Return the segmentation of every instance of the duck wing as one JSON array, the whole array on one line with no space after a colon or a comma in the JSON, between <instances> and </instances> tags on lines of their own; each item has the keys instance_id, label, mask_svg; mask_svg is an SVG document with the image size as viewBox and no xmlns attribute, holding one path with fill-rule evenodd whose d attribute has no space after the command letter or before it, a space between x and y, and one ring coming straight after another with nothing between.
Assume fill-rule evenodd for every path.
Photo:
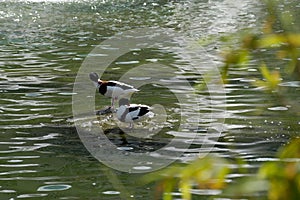
<instances>
[{"instance_id":1,"label":"duck wing","mask_svg":"<svg viewBox=\"0 0 300 200\"><path fill-rule=\"evenodd\" d=\"M148 106L144 105L131 105L128 109L128 110L131 115L133 120L137 119L143 116L149 112L150 110L150 108Z\"/></svg>"},{"instance_id":2,"label":"duck wing","mask_svg":"<svg viewBox=\"0 0 300 200\"><path fill-rule=\"evenodd\" d=\"M139 90L130 85L117 81L109 81L107 84L109 85L107 86L118 87L124 90L132 90L139 91Z\"/></svg>"}]
</instances>

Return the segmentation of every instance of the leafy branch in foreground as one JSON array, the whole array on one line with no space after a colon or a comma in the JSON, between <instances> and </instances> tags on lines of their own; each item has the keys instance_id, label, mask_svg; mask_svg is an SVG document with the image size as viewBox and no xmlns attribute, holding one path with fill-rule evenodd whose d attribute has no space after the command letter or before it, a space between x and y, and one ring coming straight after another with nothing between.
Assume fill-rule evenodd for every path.
<instances>
[{"instance_id":1,"label":"leafy branch in foreground","mask_svg":"<svg viewBox=\"0 0 300 200\"><path fill-rule=\"evenodd\" d=\"M279 84L281 83L281 77L279 71L275 70L270 72L270 71L265 64L262 64L260 68L260 71L262 75L264 80L256 80L254 83L255 86L263 88L267 91L272 91L270 92L276 91L274 92L278 91L279 88Z\"/></svg>"},{"instance_id":2,"label":"leafy branch in foreground","mask_svg":"<svg viewBox=\"0 0 300 200\"><path fill-rule=\"evenodd\" d=\"M276 59L282 63L282 71L292 77L300 80L300 34L298 29L293 30L289 25L292 24L296 24L292 14L289 18L279 10L276 10L280 2L276 0L266 0L266 6L268 10L268 15L266 18L265 24L260 33L249 33L242 35L238 46L230 49L223 53L223 59L222 76L224 82L228 81L228 74L232 68L248 65L250 62L257 61L258 59L265 60L261 57L260 52L267 52L273 55L272 59ZM279 69L273 69L271 75L276 77L266 78L267 73L271 67L267 65L265 61L263 61L263 66L261 69L261 73L264 79L265 80L257 83L260 85L264 84L266 90L272 91L273 89L277 90L280 82L278 77L281 77ZM280 27L281 31L277 31L278 27Z\"/></svg>"},{"instance_id":3,"label":"leafy branch in foreground","mask_svg":"<svg viewBox=\"0 0 300 200\"><path fill-rule=\"evenodd\" d=\"M248 195L252 195L262 192L267 193L267 199L271 200L292 199L300 199L300 138L292 140L287 146L283 147L278 151L277 156L277 160L273 161L266 162L260 167L255 176L242 179L231 185L225 189L223 194L226 196L235 197L242 197L247 194Z\"/></svg>"},{"instance_id":4,"label":"leafy branch in foreground","mask_svg":"<svg viewBox=\"0 0 300 200\"><path fill-rule=\"evenodd\" d=\"M159 192L157 199L160 199L161 194L164 200L172 200L175 192L180 192L182 199L187 200L192 199L191 191L196 188L209 190L210 189L219 190L219 197L242 198L249 197L262 192L266 194L269 200L290 199L300 199L300 138L293 140L286 146L279 150L277 156L278 160L274 161L266 162L260 167L255 175L251 177L243 178L231 182L227 180L227 178L230 172L229 165L230 163L224 159L216 157L210 157L200 158L187 165L176 165L160 171L146 175L143 178L144 183L157 182L157 192Z\"/></svg>"},{"instance_id":5,"label":"leafy branch in foreground","mask_svg":"<svg viewBox=\"0 0 300 200\"><path fill-rule=\"evenodd\" d=\"M223 188L227 185L225 179L229 172L230 172L227 161L223 159L215 157L207 157L198 159L191 163L187 165L175 165L168 168L164 170L146 175L143 179L146 183L159 181L157 187L157 191L162 193L164 200L172 200L172 193L175 192L175 189L179 188L183 199L187 200L191 200L191 191L194 186L199 189L213 189L218 190Z\"/></svg>"},{"instance_id":6,"label":"leafy branch in foreground","mask_svg":"<svg viewBox=\"0 0 300 200\"><path fill-rule=\"evenodd\" d=\"M278 156L280 159L280 161L272 162L265 163L260 169L258 175L259 177L268 181L268 199L272 200L287 199L300 199L300 138L294 140L287 146L279 151Z\"/></svg>"}]
</instances>

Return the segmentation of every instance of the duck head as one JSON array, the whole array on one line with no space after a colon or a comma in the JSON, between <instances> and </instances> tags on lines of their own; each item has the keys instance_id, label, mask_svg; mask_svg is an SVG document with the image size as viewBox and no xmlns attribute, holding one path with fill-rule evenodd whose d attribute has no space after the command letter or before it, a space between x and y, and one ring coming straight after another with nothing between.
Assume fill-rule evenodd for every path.
<instances>
[{"instance_id":1,"label":"duck head","mask_svg":"<svg viewBox=\"0 0 300 200\"><path fill-rule=\"evenodd\" d=\"M89 75L90 81L91 79L96 87L101 87L99 86L103 83L102 82L100 79L98 74L94 72L91 72Z\"/></svg>"},{"instance_id":2,"label":"duck head","mask_svg":"<svg viewBox=\"0 0 300 200\"><path fill-rule=\"evenodd\" d=\"M93 72L92 72L89 74L89 78L94 82L98 83L99 79L99 77L97 73Z\"/></svg>"}]
</instances>

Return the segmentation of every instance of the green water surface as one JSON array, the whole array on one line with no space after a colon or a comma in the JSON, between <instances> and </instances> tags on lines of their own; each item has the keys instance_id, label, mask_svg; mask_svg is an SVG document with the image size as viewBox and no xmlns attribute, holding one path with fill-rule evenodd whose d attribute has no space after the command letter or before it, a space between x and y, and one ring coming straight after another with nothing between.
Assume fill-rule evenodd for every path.
<instances>
[{"instance_id":1,"label":"green water surface","mask_svg":"<svg viewBox=\"0 0 300 200\"><path fill-rule=\"evenodd\" d=\"M223 44L220 40L211 41L211 38L236 32L245 28L259 30L265 9L255 1L243 1L238 3L231 1L93 1L0 1L0 8L0 147L0 199L155 199L155 185L143 185L138 182L142 174L122 172L108 167L93 157L78 136L74 123L72 107L73 86L78 71L84 61L93 49L111 37L133 29L144 27L169 28L183 37L198 41L208 41L204 48L209 63L199 61L198 70L209 71L211 66L221 66L220 52ZM299 117L299 95L300 83L296 81L286 81L282 83L289 97L283 101L271 98L251 84L254 78L259 77L258 63L231 71L229 83L225 86L226 102L219 97L225 94L209 90L203 75L189 65L197 57L190 48L188 56L179 51L168 51L166 45L160 48L133 49L110 64L103 74L103 78L117 80L127 71L142 64L159 63L174 68L177 79L186 79L193 88L203 85L202 89L196 90L186 104L187 110L180 112L180 103L172 91L157 84L144 85L131 99L136 103L163 105L168 119L159 133L146 139L119 134L120 130L116 122L108 116L102 116L97 119L112 143L130 152L151 152L160 148L177 135L192 143L188 150L174 149L174 151L183 151L181 158L165 158L180 162L187 162L197 156L199 152L208 153L202 145L204 141L215 146L208 151L222 157L231 159L242 158L248 163L243 167L247 172L233 172L228 180L251 175L264 161L273 160L276 151L291 138L299 135L300 122ZM216 119L225 119L221 135L208 135ZM110 104L110 100L94 92L96 109L101 109ZM205 199L219 195L218 191L194 191L196 199ZM137 82L147 80L147 74L141 72L130 79ZM188 88L178 87L176 92L185 94ZM179 123L186 123L184 129L178 131ZM200 136L193 141L190 133ZM82 123L83 127L90 120L85 118ZM182 114L188 121L181 121ZM145 34L149 39L152 33ZM180 197L174 192L174 198ZM176 86L175 80L171 85Z\"/></svg>"}]
</instances>

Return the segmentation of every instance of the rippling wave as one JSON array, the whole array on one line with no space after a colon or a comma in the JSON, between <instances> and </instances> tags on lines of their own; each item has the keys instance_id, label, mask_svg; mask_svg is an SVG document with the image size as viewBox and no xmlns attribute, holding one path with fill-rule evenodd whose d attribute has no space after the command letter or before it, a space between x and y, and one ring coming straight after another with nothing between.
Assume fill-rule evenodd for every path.
<instances>
[{"instance_id":1,"label":"rippling wave","mask_svg":"<svg viewBox=\"0 0 300 200\"><path fill-rule=\"evenodd\" d=\"M172 28L183 35L198 39L230 32L237 29L255 27L259 21L261 8L256 2L246 1L238 3L231 1L152 2L128 1L93 1L53 0L48 1L26 0L22 1L0 1L0 91L1 95L0 104L0 199L32 198L37 197L48 199L58 198L65 199L78 199L100 197L104 199L115 199L123 196L139 199L152 198L152 189L137 188L136 184L137 176L119 173L120 179L109 169L94 159L84 147L77 134L72 116L73 83L79 68L86 56L108 56L104 54L88 54L94 47L114 34L138 27L157 26ZM147 85L135 100L141 102L146 99L155 103L163 104L166 108L168 118L161 133L154 137L143 140L130 136L124 137L112 118L106 117L95 123L106 123L107 127L106 132L110 140L125 152L153 152L166 144L170 138L178 135L185 139L179 142L192 143L189 149L170 147L168 151L176 151L184 153L178 162L186 162L195 158L201 153L213 153L226 158L243 158L247 163L244 168L255 170L263 161L274 160L274 152L292 136L298 134L299 122L290 117L290 111L296 108L299 98L297 94L300 86L299 82L286 82L281 85L291 91L290 104L282 105L278 102L270 102L266 96L251 85L251 80L241 77L246 70L253 78L259 74L255 66L252 70L240 69L233 71L232 78L226 86L226 101L222 101L219 91L210 91L205 87L190 96L190 102L185 105L188 109L182 115L188 119L184 130L174 131L180 121L179 104L173 94L167 91L158 84ZM172 84L181 79L187 79L195 88L204 83L203 77L191 69L187 62L189 58L179 51L172 53L155 49L147 51L135 49L132 53L120 58L112 64L104 75L109 79L119 78L130 67L145 63L164 63L178 68L177 77ZM205 47L208 56L217 66L221 63L219 56L220 41L217 41ZM210 125L225 117L224 130L220 137L214 134L218 128ZM195 194L203 196L217 195L218 191L192 190ZM109 104L109 100L97 95L96 104L99 108ZM206 62L201 62L198 69L204 73L210 69ZM247 175L236 172L227 178L232 179ZM130 77L135 81L146 81L149 77ZM83 118L83 126L88 128L91 123L89 119ZM185 94L186 87L173 88L179 93ZM191 129L189 125L201 122L199 127ZM203 141L215 148L202 147ZM194 117L193 113L200 113L200 119ZM145 170L145 166L135 166L139 170ZM239 166L230 166L235 169Z\"/></svg>"}]
</instances>

